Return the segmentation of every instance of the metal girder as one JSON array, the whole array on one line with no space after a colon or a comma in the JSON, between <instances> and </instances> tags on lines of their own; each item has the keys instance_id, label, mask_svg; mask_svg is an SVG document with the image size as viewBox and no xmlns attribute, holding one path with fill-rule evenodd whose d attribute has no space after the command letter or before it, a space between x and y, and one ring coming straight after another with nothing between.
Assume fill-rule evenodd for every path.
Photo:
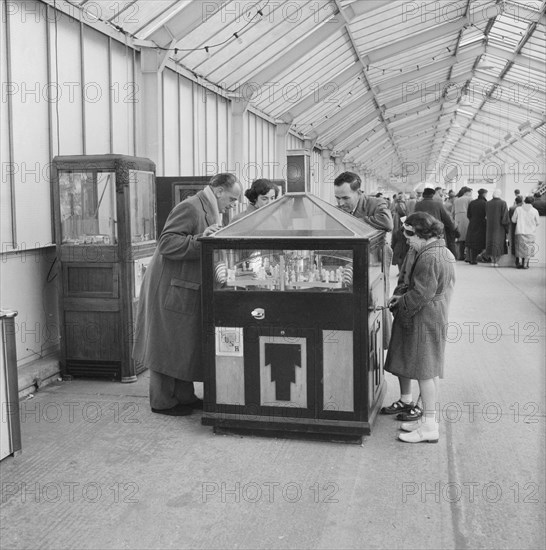
<instances>
[{"instance_id":1,"label":"metal girder","mask_svg":"<svg viewBox=\"0 0 546 550\"><path fill-rule=\"evenodd\" d=\"M418 155L414 152L419 150L418 147L420 148L429 144L432 142L432 139L428 138L429 139L417 140L414 142L408 143L402 150L406 157L410 157L412 160L424 158L426 157L426 153L424 152Z\"/></svg>"},{"instance_id":2,"label":"metal girder","mask_svg":"<svg viewBox=\"0 0 546 550\"><path fill-rule=\"evenodd\" d=\"M406 140L398 143L400 150L405 151L412 150L415 146L424 144L425 143L432 143L435 139L429 135L425 135L414 138L410 140Z\"/></svg>"},{"instance_id":3,"label":"metal girder","mask_svg":"<svg viewBox=\"0 0 546 550\"><path fill-rule=\"evenodd\" d=\"M385 110L391 109L393 108L415 100L417 92L420 92L423 103L423 108L426 108L426 103L441 102L444 93L449 87L449 85L459 84L467 81L472 77L472 73L468 72L453 79L446 79L445 81L439 82L432 88L425 88L412 94L402 95L398 99L394 100L387 104L385 104ZM426 101L429 96L433 96L430 101Z\"/></svg>"},{"instance_id":4,"label":"metal girder","mask_svg":"<svg viewBox=\"0 0 546 550\"><path fill-rule=\"evenodd\" d=\"M390 116L386 119L389 123L393 122L397 122L418 114L422 111L429 111L434 112L440 116L448 116L447 114L441 115L439 110L437 106L430 107L430 104L424 104L407 110L403 112L394 114ZM435 111L431 111L434 107Z\"/></svg>"},{"instance_id":5,"label":"metal girder","mask_svg":"<svg viewBox=\"0 0 546 550\"><path fill-rule=\"evenodd\" d=\"M534 154L536 158L536 153L540 151L537 147L532 144L528 143L523 144L520 140L511 144L510 147L519 153L525 158L529 159L530 157L529 153L519 147L524 145L532 149L534 153Z\"/></svg>"},{"instance_id":6,"label":"metal girder","mask_svg":"<svg viewBox=\"0 0 546 550\"><path fill-rule=\"evenodd\" d=\"M476 71L475 74L476 78L477 78L491 84L498 84L503 87L505 84L509 91L510 89L516 88L522 84L511 80L504 78L500 82L498 77L491 75L478 71ZM546 93L538 89L533 89L529 92L537 93L546 98Z\"/></svg>"},{"instance_id":7,"label":"metal girder","mask_svg":"<svg viewBox=\"0 0 546 550\"><path fill-rule=\"evenodd\" d=\"M365 57L369 64L374 64L404 52L410 51L418 46L422 45L439 38L442 38L460 31L464 28L482 21L488 19L488 15L481 10L470 17L464 16L455 21L441 24L427 31L423 31L405 39L393 42L387 46L380 47L367 53Z\"/></svg>"},{"instance_id":8,"label":"metal girder","mask_svg":"<svg viewBox=\"0 0 546 550\"><path fill-rule=\"evenodd\" d=\"M215 7L214 14L222 9L224 4L232 0L215 0L215 2L204 3L200 2L176 2L160 15L171 9L173 13L162 25L147 36L148 39L154 41L159 47L165 47L170 43L173 38L178 42L205 22L205 15L209 17L214 13L207 11ZM143 29L150 25L150 21L139 30Z\"/></svg>"},{"instance_id":9,"label":"metal girder","mask_svg":"<svg viewBox=\"0 0 546 550\"><path fill-rule=\"evenodd\" d=\"M385 7L396 2L398 0L368 0L365 2L355 2L344 9L347 15L347 18L351 19L356 18L376 10L380 8Z\"/></svg>"},{"instance_id":10,"label":"metal girder","mask_svg":"<svg viewBox=\"0 0 546 550\"><path fill-rule=\"evenodd\" d=\"M518 54L511 53L499 47L492 45L487 45L485 53L486 55L490 54L503 60L509 60L518 66L532 69L533 70L542 73L544 72L544 66L539 60L517 53Z\"/></svg>"},{"instance_id":11,"label":"metal girder","mask_svg":"<svg viewBox=\"0 0 546 550\"><path fill-rule=\"evenodd\" d=\"M495 91L502 82L505 76L513 64L515 59L520 53L524 46L533 35L537 27L538 23L536 21L530 24L526 32L519 42L513 53L510 54L505 66L502 70L498 78L498 82L492 86L491 90L486 93L485 96L473 117L469 121L466 128L459 138L459 142L465 135L467 130L475 123L479 124L476 119L480 113L484 113L483 109L492 96ZM541 18L546 9L546 8L543 4L542 10L538 14L538 18ZM451 152L458 146L457 142L452 148ZM488 34L491 27L489 24L487 34ZM542 117L544 113L536 113ZM479 133L480 132L474 129L471 131ZM502 58L502 59L506 59L506 53ZM531 113L531 108L526 110Z\"/></svg>"},{"instance_id":12,"label":"metal girder","mask_svg":"<svg viewBox=\"0 0 546 550\"><path fill-rule=\"evenodd\" d=\"M426 125L429 128L431 128L431 119L436 119L437 117L435 113L429 113L431 114L424 115L420 117L416 120L412 120L404 123L402 123L398 126L392 128L396 135L401 136L406 135L409 130L409 136L414 134L421 129L421 127Z\"/></svg>"},{"instance_id":13,"label":"metal girder","mask_svg":"<svg viewBox=\"0 0 546 550\"><path fill-rule=\"evenodd\" d=\"M376 96L376 92L368 80L366 73L364 71L363 77L368 89L374 93L373 101L376 109L377 115L380 120L385 126L385 130L390 140L394 152L398 157L401 163L401 160L396 143L392 135L392 133L388 125L385 121L383 114ZM350 20L347 14L340 7L339 0L334 0L341 14L346 19L346 32L348 35L356 55L361 64L364 65L365 61L363 58L354 38L349 24Z\"/></svg>"},{"instance_id":14,"label":"metal girder","mask_svg":"<svg viewBox=\"0 0 546 550\"><path fill-rule=\"evenodd\" d=\"M484 42L478 45L474 45L464 49L461 53L443 60L426 65L417 70L401 74L383 81L377 86L379 93L385 92L387 90L402 84L416 80L422 79L423 76L445 69L449 69L458 63L468 59L476 58L483 54L486 50Z\"/></svg>"}]
</instances>

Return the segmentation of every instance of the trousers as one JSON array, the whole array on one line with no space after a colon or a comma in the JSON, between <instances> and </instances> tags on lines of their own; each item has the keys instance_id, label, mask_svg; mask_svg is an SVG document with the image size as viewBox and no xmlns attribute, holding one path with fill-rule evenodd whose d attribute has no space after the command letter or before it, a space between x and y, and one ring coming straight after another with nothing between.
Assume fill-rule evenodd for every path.
<instances>
[{"instance_id":1,"label":"trousers","mask_svg":"<svg viewBox=\"0 0 546 550\"><path fill-rule=\"evenodd\" d=\"M188 404L197 400L194 391L194 385L192 381L187 381L179 379L154 371L150 369L150 377L149 392L151 408L158 409L158 410L171 408L180 403L184 404Z\"/></svg>"}]
</instances>

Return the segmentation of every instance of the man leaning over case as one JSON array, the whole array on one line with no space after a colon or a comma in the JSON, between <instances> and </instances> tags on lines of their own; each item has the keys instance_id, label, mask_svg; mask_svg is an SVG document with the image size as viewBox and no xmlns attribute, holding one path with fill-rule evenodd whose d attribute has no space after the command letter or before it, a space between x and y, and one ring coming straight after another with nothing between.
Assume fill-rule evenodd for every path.
<instances>
[{"instance_id":1,"label":"man leaning over case","mask_svg":"<svg viewBox=\"0 0 546 550\"><path fill-rule=\"evenodd\" d=\"M198 238L214 234L219 228L219 217L236 204L243 190L236 177L228 172L214 175L207 187L175 206L167 218L164 229L159 238L156 250L143 279L137 311L133 357L137 363L144 365L150 372L150 405L154 413L178 416L190 415L193 409L202 409L203 403L195 396L193 381L203 381L201 352L202 348L201 303L201 245Z\"/></svg>"}]
</instances>

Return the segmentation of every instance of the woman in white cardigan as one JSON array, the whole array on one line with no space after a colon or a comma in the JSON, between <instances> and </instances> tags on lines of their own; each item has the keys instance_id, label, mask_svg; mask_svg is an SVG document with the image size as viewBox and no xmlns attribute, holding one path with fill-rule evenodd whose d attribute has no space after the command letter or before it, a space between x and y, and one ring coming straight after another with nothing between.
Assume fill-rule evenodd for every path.
<instances>
[{"instance_id":1,"label":"woman in white cardigan","mask_svg":"<svg viewBox=\"0 0 546 550\"><path fill-rule=\"evenodd\" d=\"M518 269L529 269L529 259L535 255L535 238L536 230L539 224L539 216L538 212L533 206L534 199L531 195L525 198L524 203L520 208L516 208L511 221L516 224L515 231L515 244L516 264Z\"/></svg>"}]
</instances>

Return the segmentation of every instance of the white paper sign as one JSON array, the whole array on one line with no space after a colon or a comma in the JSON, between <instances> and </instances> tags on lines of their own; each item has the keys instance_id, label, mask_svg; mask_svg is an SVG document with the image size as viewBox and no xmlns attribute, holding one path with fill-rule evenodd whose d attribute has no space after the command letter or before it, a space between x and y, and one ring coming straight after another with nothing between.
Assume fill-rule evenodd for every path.
<instances>
[{"instance_id":1,"label":"white paper sign","mask_svg":"<svg viewBox=\"0 0 546 550\"><path fill-rule=\"evenodd\" d=\"M242 327L215 327L216 333L216 355L227 356L234 356L243 357L243 331Z\"/></svg>"}]
</instances>

